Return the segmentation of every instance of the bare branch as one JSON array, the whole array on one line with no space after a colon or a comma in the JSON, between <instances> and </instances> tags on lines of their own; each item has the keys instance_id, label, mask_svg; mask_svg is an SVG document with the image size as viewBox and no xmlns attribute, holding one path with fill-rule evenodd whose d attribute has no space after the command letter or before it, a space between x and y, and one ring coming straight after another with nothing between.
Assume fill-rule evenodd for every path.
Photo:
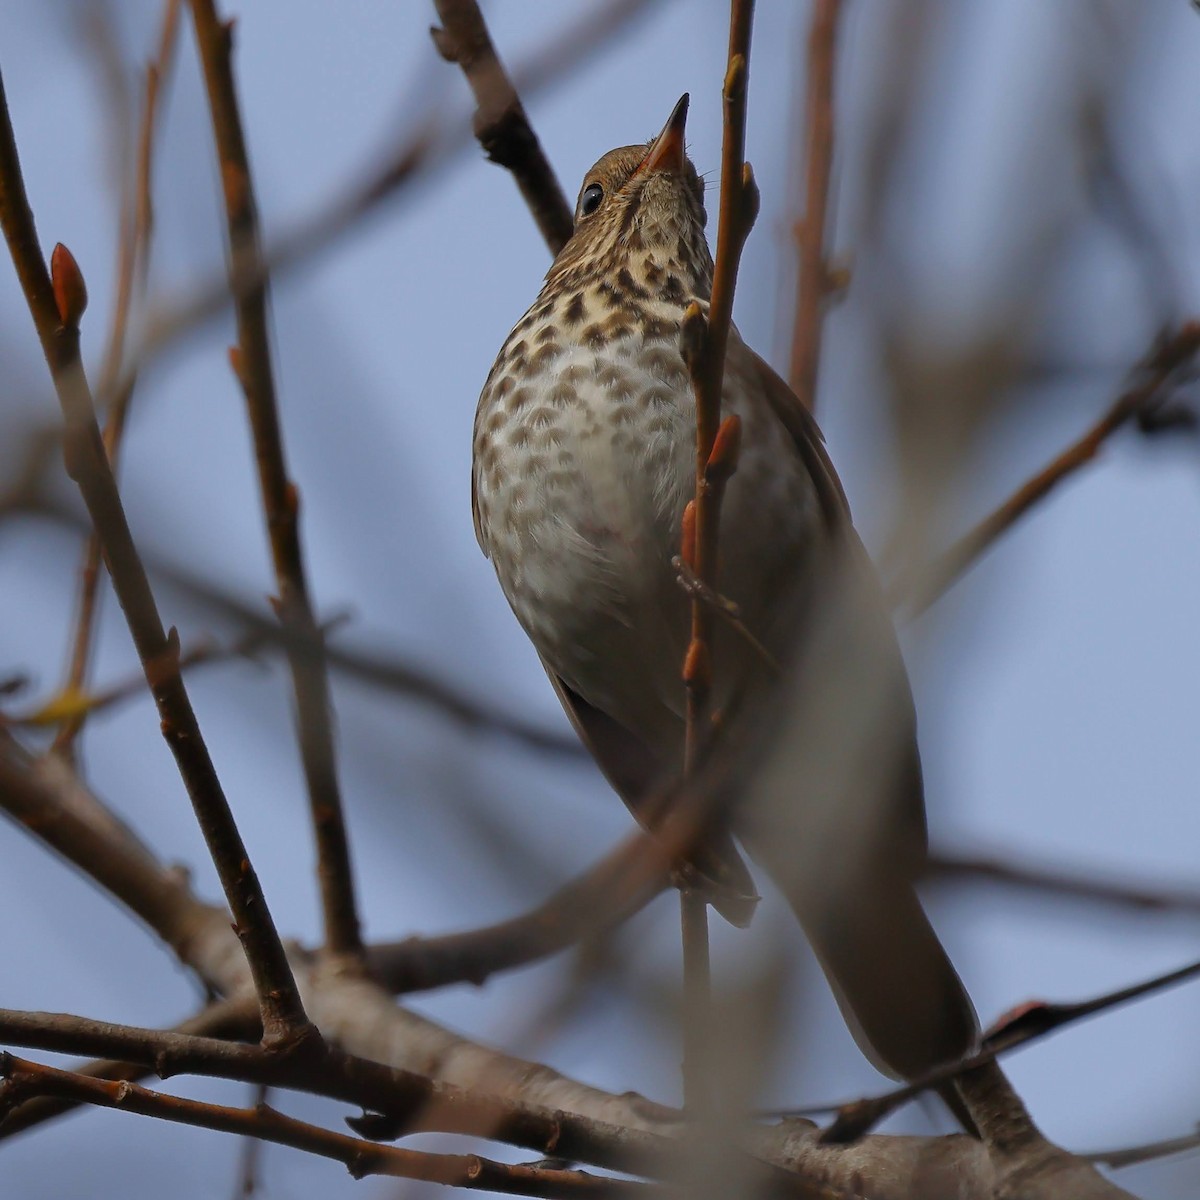
<instances>
[{"instance_id":1,"label":"bare branch","mask_svg":"<svg viewBox=\"0 0 1200 1200\"><path fill-rule=\"evenodd\" d=\"M992 544L1065 479L1094 459L1107 439L1134 418L1148 422L1150 428L1158 428L1151 412L1161 401L1177 374L1193 362L1200 349L1200 321L1190 321L1159 340L1138 368L1134 382L1086 432L977 525L918 573L914 585L892 589L892 606L903 608L905 615L913 619L928 609Z\"/></svg>"},{"instance_id":2,"label":"bare branch","mask_svg":"<svg viewBox=\"0 0 1200 1200\"><path fill-rule=\"evenodd\" d=\"M93 402L79 354L79 319L87 302L83 278L68 251L58 247L53 280L43 260L23 180L4 89L0 77L0 222L50 370L65 419L64 447L68 472L77 482L100 539L108 568L160 715L162 733L175 758L237 924L259 997L266 1040L299 1043L316 1033L306 1018L279 936L205 744L178 667L178 637L165 630L132 536L98 428Z\"/></svg>"},{"instance_id":3,"label":"bare branch","mask_svg":"<svg viewBox=\"0 0 1200 1200\"><path fill-rule=\"evenodd\" d=\"M838 26L843 0L815 0L808 35L806 123L807 132L805 206L803 218L794 226L800 261L789 377L791 389L808 410L815 410L820 356L823 307L831 289L831 272L824 252L834 149L834 82Z\"/></svg>"},{"instance_id":4,"label":"bare branch","mask_svg":"<svg viewBox=\"0 0 1200 1200\"><path fill-rule=\"evenodd\" d=\"M231 63L233 23L219 21L213 0L190 0L197 40L203 67L223 185L230 249L230 289L235 292L239 347L231 357L246 398L255 447L259 479L278 592L277 612L280 622L294 634L288 653L296 705L298 736L315 835L326 947L333 954L361 956L361 937L336 761L324 640L310 603L298 525L299 494L288 474L279 421L267 319L267 272L261 249L257 208ZM238 289L238 280L253 277L255 286Z\"/></svg>"},{"instance_id":5,"label":"bare branch","mask_svg":"<svg viewBox=\"0 0 1200 1200\"><path fill-rule=\"evenodd\" d=\"M247 1110L194 1101L151 1090L127 1081L112 1082L54 1068L4 1054L0 1062L10 1096L52 1096L268 1141L343 1162L356 1179L371 1175L389 1175L491 1192L557 1198L642 1195L661 1188L593 1176L583 1172L530 1165L508 1165L478 1156L436 1154L391 1147L340 1134L289 1117L263 1103ZM0 1089L0 1103L6 1098Z\"/></svg>"},{"instance_id":6,"label":"bare branch","mask_svg":"<svg viewBox=\"0 0 1200 1200\"><path fill-rule=\"evenodd\" d=\"M459 64L475 97L477 107L473 121L474 132L488 159L510 171L552 255L556 255L573 233L573 212L530 124L515 87L497 55L476 0L434 0L442 26L430 28L433 40L444 60Z\"/></svg>"},{"instance_id":7,"label":"bare branch","mask_svg":"<svg viewBox=\"0 0 1200 1200\"><path fill-rule=\"evenodd\" d=\"M126 349L129 317L135 296L144 290L152 221L152 164L159 95L173 63L180 0L166 0L157 54L147 68L131 203L123 204L117 254L117 282L111 323L98 391L102 409L107 412L103 441L115 475L128 407L136 381L136 370L126 377L120 392L115 391ZM75 635L69 667L62 691L67 697L79 694L83 689L91 656L100 580L101 550L98 535L94 529L88 537L81 566ZM83 709L64 723L55 738L54 750L69 754L89 712Z\"/></svg>"}]
</instances>

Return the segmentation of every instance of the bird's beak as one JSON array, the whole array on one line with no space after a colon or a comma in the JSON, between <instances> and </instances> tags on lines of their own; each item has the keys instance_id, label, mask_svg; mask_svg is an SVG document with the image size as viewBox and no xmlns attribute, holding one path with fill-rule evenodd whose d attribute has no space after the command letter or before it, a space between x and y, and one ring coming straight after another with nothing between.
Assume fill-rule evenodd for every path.
<instances>
[{"instance_id":1,"label":"bird's beak","mask_svg":"<svg viewBox=\"0 0 1200 1200\"><path fill-rule=\"evenodd\" d=\"M686 92L677 103L662 131L655 140L635 173L639 174L659 171L681 173L686 162L685 151L685 128L689 102L689 96Z\"/></svg>"}]
</instances>

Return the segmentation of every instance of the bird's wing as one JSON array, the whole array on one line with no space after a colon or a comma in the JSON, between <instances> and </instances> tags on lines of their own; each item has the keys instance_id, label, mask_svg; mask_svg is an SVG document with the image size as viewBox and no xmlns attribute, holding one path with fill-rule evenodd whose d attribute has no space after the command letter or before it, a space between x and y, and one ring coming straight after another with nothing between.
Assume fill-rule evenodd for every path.
<instances>
[{"instance_id":1,"label":"bird's wing","mask_svg":"<svg viewBox=\"0 0 1200 1200\"><path fill-rule=\"evenodd\" d=\"M658 792L674 778L641 739L573 691L543 660L544 667L571 723L612 787L616 790L639 823L648 828L654 827L653 800ZM715 909L730 923L741 928L749 923L758 901L753 880L728 831L723 830L707 835L680 868L681 883L701 889Z\"/></svg>"}]
</instances>

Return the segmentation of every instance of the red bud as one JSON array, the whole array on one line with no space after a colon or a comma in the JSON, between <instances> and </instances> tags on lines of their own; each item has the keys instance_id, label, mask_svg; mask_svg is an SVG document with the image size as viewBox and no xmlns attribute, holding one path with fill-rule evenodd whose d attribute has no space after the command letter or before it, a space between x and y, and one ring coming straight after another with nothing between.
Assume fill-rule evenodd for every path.
<instances>
[{"instance_id":1,"label":"red bud","mask_svg":"<svg viewBox=\"0 0 1200 1200\"><path fill-rule=\"evenodd\" d=\"M58 314L62 325L76 329L88 303L87 289L80 269L73 255L65 245L57 243L51 255L51 281Z\"/></svg>"}]
</instances>

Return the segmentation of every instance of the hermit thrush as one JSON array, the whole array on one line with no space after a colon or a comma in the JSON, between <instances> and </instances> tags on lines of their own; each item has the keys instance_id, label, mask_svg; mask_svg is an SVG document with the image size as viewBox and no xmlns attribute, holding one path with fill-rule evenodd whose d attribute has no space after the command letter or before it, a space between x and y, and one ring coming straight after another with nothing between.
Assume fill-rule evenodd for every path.
<instances>
[{"instance_id":1,"label":"hermit thrush","mask_svg":"<svg viewBox=\"0 0 1200 1200\"><path fill-rule=\"evenodd\" d=\"M635 816L682 767L686 702L680 671L689 636L689 605L671 561L679 552L681 515L694 489L695 407L679 338L687 304L709 298L714 265L704 236L704 187L684 152L685 95L657 139L610 151L588 172L579 195L573 236L553 262L537 299L506 339L483 389L474 425L473 506L477 537L575 726ZM741 459L725 495L720 528L720 591L738 604L743 622L780 661L804 673L818 714L805 728L854 724L862 711L883 713L888 731L851 756L887 762L884 802L864 808L866 831L853 819L813 856L811 837L826 837L840 793L823 767L781 768L793 805L744 807L694 855L693 872L709 882L712 904L738 924L748 919L754 889L732 841L735 834L778 884L804 924L859 1043L882 1068L908 1078L969 1051L977 1033L973 1008L912 890L924 846L923 799L911 704L894 634L815 423L778 376L731 330L721 409L742 419ZM733 630L720 629L713 650L714 708L735 713L720 735L753 747L775 706L752 703L772 686L760 654ZM811 868L852 858L862 869L857 875ZM800 628L817 632L797 649Z\"/></svg>"}]
</instances>

